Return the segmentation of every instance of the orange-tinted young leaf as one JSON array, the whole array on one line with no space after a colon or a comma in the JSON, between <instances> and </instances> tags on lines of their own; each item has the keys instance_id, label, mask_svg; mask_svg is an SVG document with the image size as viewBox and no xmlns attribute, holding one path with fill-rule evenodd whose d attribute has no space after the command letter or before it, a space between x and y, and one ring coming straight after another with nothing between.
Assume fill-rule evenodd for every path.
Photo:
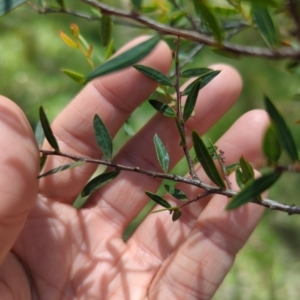
<instances>
[{"instance_id":1,"label":"orange-tinted young leaf","mask_svg":"<svg viewBox=\"0 0 300 300\"><path fill-rule=\"evenodd\" d=\"M59 33L61 38L65 43L67 45L70 47L74 48L78 48L78 44L74 41L68 36L63 32L60 29Z\"/></svg>"},{"instance_id":2,"label":"orange-tinted young leaf","mask_svg":"<svg viewBox=\"0 0 300 300\"><path fill-rule=\"evenodd\" d=\"M78 25L74 23L73 22L70 26L71 32L74 38L78 39L79 38L80 32Z\"/></svg>"}]
</instances>

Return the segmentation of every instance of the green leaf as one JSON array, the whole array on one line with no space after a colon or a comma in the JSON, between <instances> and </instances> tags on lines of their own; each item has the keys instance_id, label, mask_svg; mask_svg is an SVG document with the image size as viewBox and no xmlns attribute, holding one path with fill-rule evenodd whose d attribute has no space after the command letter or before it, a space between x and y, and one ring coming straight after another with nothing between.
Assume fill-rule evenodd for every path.
<instances>
[{"instance_id":1,"label":"green leaf","mask_svg":"<svg viewBox=\"0 0 300 300\"><path fill-rule=\"evenodd\" d=\"M278 33L270 14L267 8L263 7L259 5L253 5L252 8L253 19L258 28L259 31L261 35L270 47L274 48L278 46Z\"/></svg>"},{"instance_id":2,"label":"green leaf","mask_svg":"<svg viewBox=\"0 0 300 300\"><path fill-rule=\"evenodd\" d=\"M209 178L218 186L223 189L227 188L226 187L220 174L214 163L214 162L206 147L204 143L195 130L192 133L193 142L196 155L204 170Z\"/></svg>"},{"instance_id":3,"label":"green leaf","mask_svg":"<svg viewBox=\"0 0 300 300\"><path fill-rule=\"evenodd\" d=\"M133 65L134 68L146 76L152 79L160 84L167 86L173 87L174 85L169 78L159 71L149 67L142 65Z\"/></svg>"},{"instance_id":4,"label":"green leaf","mask_svg":"<svg viewBox=\"0 0 300 300\"><path fill-rule=\"evenodd\" d=\"M87 185L86 185L81 193L82 198L91 194L97 190L101 187L107 184L119 175L120 171L118 170L113 171L104 173L103 173L97 176L87 183Z\"/></svg>"},{"instance_id":5,"label":"green leaf","mask_svg":"<svg viewBox=\"0 0 300 300\"><path fill-rule=\"evenodd\" d=\"M243 179L243 183L245 184L251 180L255 179L254 178L254 172L253 168L249 162L242 156L241 155L240 162L240 166L242 173Z\"/></svg>"},{"instance_id":6,"label":"green leaf","mask_svg":"<svg viewBox=\"0 0 300 300\"><path fill-rule=\"evenodd\" d=\"M266 157L271 164L276 163L279 159L281 155L281 145L279 141L279 137L277 132L274 128L274 125L271 124L267 129L264 136L263 141L263 152Z\"/></svg>"},{"instance_id":7,"label":"green leaf","mask_svg":"<svg viewBox=\"0 0 300 300\"><path fill-rule=\"evenodd\" d=\"M114 41L115 40L111 39L107 47L105 58L105 60L108 60L112 55L114 51Z\"/></svg>"},{"instance_id":8,"label":"green leaf","mask_svg":"<svg viewBox=\"0 0 300 300\"><path fill-rule=\"evenodd\" d=\"M188 78L191 77L196 77L201 76L210 72L213 72L213 70L208 68L192 68L194 69L189 69L185 70L181 73L180 77Z\"/></svg>"},{"instance_id":9,"label":"green leaf","mask_svg":"<svg viewBox=\"0 0 300 300\"><path fill-rule=\"evenodd\" d=\"M60 152L59 147L57 141L53 133L46 115L43 108L44 107L40 107L39 112L40 121L46 138L49 143L53 148L56 152Z\"/></svg>"},{"instance_id":10,"label":"green leaf","mask_svg":"<svg viewBox=\"0 0 300 300\"><path fill-rule=\"evenodd\" d=\"M231 174L233 172L237 170L239 166L239 163L235 163L231 164L225 167L226 174L227 176Z\"/></svg>"},{"instance_id":11,"label":"green leaf","mask_svg":"<svg viewBox=\"0 0 300 300\"><path fill-rule=\"evenodd\" d=\"M66 69L62 69L60 70L70 78L76 82L80 84L83 84L85 80L85 76L82 74L72 70Z\"/></svg>"},{"instance_id":12,"label":"green leaf","mask_svg":"<svg viewBox=\"0 0 300 300\"><path fill-rule=\"evenodd\" d=\"M77 167L85 163L84 161L74 161L76 162L69 163L58 167L48 171L38 176L38 178L40 178L55 174L56 173L67 170L73 168Z\"/></svg>"},{"instance_id":13,"label":"green leaf","mask_svg":"<svg viewBox=\"0 0 300 300\"><path fill-rule=\"evenodd\" d=\"M6 14L17 7L27 2L27 0L0 0L0 16L2 16Z\"/></svg>"},{"instance_id":14,"label":"green leaf","mask_svg":"<svg viewBox=\"0 0 300 300\"><path fill-rule=\"evenodd\" d=\"M204 74L199 77L186 87L182 94L184 95L188 95L193 87L193 85L197 84L198 81L201 80L201 84L199 90L203 88L212 80L222 71L216 70L209 72Z\"/></svg>"},{"instance_id":15,"label":"green leaf","mask_svg":"<svg viewBox=\"0 0 300 300\"><path fill-rule=\"evenodd\" d=\"M169 168L170 160L169 154L168 153L163 143L157 134L155 134L153 139L157 156L160 165L165 173L167 173Z\"/></svg>"},{"instance_id":16,"label":"green leaf","mask_svg":"<svg viewBox=\"0 0 300 300\"><path fill-rule=\"evenodd\" d=\"M176 120L175 118L177 128L181 138L180 146L185 147L186 147L186 140L185 133L184 133L181 125L177 117Z\"/></svg>"},{"instance_id":17,"label":"green leaf","mask_svg":"<svg viewBox=\"0 0 300 300\"><path fill-rule=\"evenodd\" d=\"M155 109L163 115L167 117L175 118L176 116L176 111L172 108L168 106L168 105L157 100L151 99L150 98L149 102L154 109Z\"/></svg>"},{"instance_id":18,"label":"green leaf","mask_svg":"<svg viewBox=\"0 0 300 300\"><path fill-rule=\"evenodd\" d=\"M183 117L183 122L186 122L189 118L193 112L195 107L198 95L199 90L201 86L201 80L200 80L193 85L190 92L189 93L186 102L184 106Z\"/></svg>"},{"instance_id":19,"label":"green leaf","mask_svg":"<svg viewBox=\"0 0 300 300\"><path fill-rule=\"evenodd\" d=\"M128 121L128 120L124 123L123 128L123 129L126 135L130 136L134 136L135 132L134 130Z\"/></svg>"},{"instance_id":20,"label":"green leaf","mask_svg":"<svg viewBox=\"0 0 300 300\"><path fill-rule=\"evenodd\" d=\"M106 159L110 160L112 157L113 149L112 140L108 131L106 127L98 115L96 114L94 117L94 129L96 137L97 142Z\"/></svg>"},{"instance_id":21,"label":"green leaf","mask_svg":"<svg viewBox=\"0 0 300 300\"><path fill-rule=\"evenodd\" d=\"M40 158L40 172L42 170L46 162L48 156L46 155L41 155Z\"/></svg>"},{"instance_id":22,"label":"green leaf","mask_svg":"<svg viewBox=\"0 0 300 300\"><path fill-rule=\"evenodd\" d=\"M260 194L265 191L270 187L280 178L281 174L281 172L277 171L264 175L257 179L249 182L245 185L242 191L235 196L233 198L231 202L227 205L226 209L228 210L237 208L244 204L245 204L252 201L256 198L260 197Z\"/></svg>"},{"instance_id":23,"label":"green leaf","mask_svg":"<svg viewBox=\"0 0 300 300\"><path fill-rule=\"evenodd\" d=\"M166 208L171 208L171 206L168 201L165 200L165 199L158 195L152 193L148 191L145 191L146 195L155 202L160 205Z\"/></svg>"},{"instance_id":24,"label":"green leaf","mask_svg":"<svg viewBox=\"0 0 300 300\"><path fill-rule=\"evenodd\" d=\"M111 18L110 15L104 14L103 13L101 20L101 40L104 47L105 47L109 44L111 40L113 23Z\"/></svg>"},{"instance_id":25,"label":"green leaf","mask_svg":"<svg viewBox=\"0 0 300 300\"><path fill-rule=\"evenodd\" d=\"M97 77L109 74L118 71L127 67L131 66L139 61L149 54L155 47L160 40L160 36L155 36L130 49L113 58L94 70L89 74L87 76L85 82L87 82Z\"/></svg>"},{"instance_id":26,"label":"green leaf","mask_svg":"<svg viewBox=\"0 0 300 300\"><path fill-rule=\"evenodd\" d=\"M187 197L184 192L180 190L175 188L175 187L167 185L166 183L164 186L167 192L173 196L175 198L182 201L186 201L187 199Z\"/></svg>"},{"instance_id":27,"label":"green leaf","mask_svg":"<svg viewBox=\"0 0 300 300\"><path fill-rule=\"evenodd\" d=\"M172 214L172 221L176 221L177 220L181 217L182 213L180 209L178 208L179 209L174 209L173 213Z\"/></svg>"},{"instance_id":28,"label":"green leaf","mask_svg":"<svg viewBox=\"0 0 300 300\"><path fill-rule=\"evenodd\" d=\"M56 0L56 1L60 7L61 8L64 10L65 8L66 10L66 7L64 1L65 0Z\"/></svg>"},{"instance_id":29,"label":"green leaf","mask_svg":"<svg viewBox=\"0 0 300 300\"><path fill-rule=\"evenodd\" d=\"M221 43L223 36L220 22L219 21L203 0L193 0L194 5L196 11L202 20L206 23L212 34L219 43Z\"/></svg>"},{"instance_id":30,"label":"green leaf","mask_svg":"<svg viewBox=\"0 0 300 300\"><path fill-rule=\"evenodd\" d=\"M45 136L41 122L42 121L38 121L38 122L35 129L35 137L39 148L41 148L42 147L44 142Z\"/></svg>"},{"instance_id":31,"label":"green leaf","mask_svg":"<svg viewBox=\"0 0 300 300\"><path fill-rule=\"evenodd\" d=\"M131 2L135 10L139 11L141 9L142 3L143 0L131 0Z\"/></svg>"},{"instance_id":32,"label":"green leaf","mask_svg":"<svg viewBox=\"0 0 300 300\"><path fill-rule=\"evenodd\" d=\"M293 162L298 161L298 155L296 145L291 133L284 120L271 101L268 97L265 97L265 103L266 109L270 117L273 122L275 129L276 129L282 146L286 151Z\"/></svg>"},{"instance_id":33,"label":"green leaf","mask_svg":"<svg viewBox=\"0 0 300 300\"><path fill-rule=\"evenodd\" d=\"M278 7L278 5L277 0L244 0L241 2L247 2L258 5L264 7Z\"/></svg>"}]
</instances>

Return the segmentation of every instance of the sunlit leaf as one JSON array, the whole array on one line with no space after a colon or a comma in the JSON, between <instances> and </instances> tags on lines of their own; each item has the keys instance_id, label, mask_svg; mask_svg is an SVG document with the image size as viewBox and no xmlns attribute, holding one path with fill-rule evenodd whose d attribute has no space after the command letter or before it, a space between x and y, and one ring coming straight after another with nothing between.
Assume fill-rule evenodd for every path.
<instances>
[{"instance_id":1,"label":"sunlit leaf","mask_svg":"<svg viewBox=\"0 0 300 300\"><path fill-rule=\"evenodd\" d=\"M35 137L39 148L41 148L42 147L44 142L45 136L41 122L42 121L38 121L38 122L35 129Z\"/></svg>"},{"instance_id":2,"label":"sunlit leaf","mask_svg":"<svg viewBox=\"0 0 300 300\"><path fill-rule=\"evenodd\" d=\"M175 188L175 187L167 185L166 183L164 186L167 192L173 196L175 198L182 201L186 201L187 199L187 197L184 192L180 190Z\"/></svg>"},{"instance_id":3,"label":"sunlit leaf","mask_svg":"<svg viewBox=\"0 0 300 300\"><path fill-rule=\"evenodd\" d=\"M59 172L67 170L73 168L77 167L85 163L84 161L77 161L73 162L70 163L66 164L65 164L56 168L50 170L38 176L38 178L40 178L55 174Z\"/></svg>"},{"instance_id":4,"label":"sunlit leaf","mask_svg":"<svg viewBox=\"0 0 300 300\"><path fill-rule=\"evenodd\" d=\"M166 208L171 208L171 206L168 201L165 200L165 199L158 195L152 193L148 191L145 191L146 195L155 202L160 205Z\"/></svg>"},{"instance_id":5,"label":"sunlit leaf","mask_svg":"<svg viewBox=\"0 0 300 300\"><path fill-rule=\"evenodd\" d=\"M168 106L168 105L156 100L152 99L148 101L152 106L155 109L163 115L167 117L175 118L176 116L176 111L172 108Z\"/></svg>"},{"instance_id":6,"label":"sunlit leaf","mask_svg":"<svg viewBox=\"0 0 300 300\"><path fill-rule=\"evenodd\" d=\"M109 74L118 71L127 67L131 66L139 61L149 54L155 47L160 40L160 36L155 36L151 38L128 50L113 58L94 70L89 74L88 74L86 78L86 82L87 82L97 77Z\"/></svg>"},{"instance_id":7,"label":"sunlit leaf","mask_svg":"<svg viewBox=\"0 0 300 300\"><path fill-rule=\"evenodd\" d=\"M60 30L59 33L61 38L64 42L67 45L72 48L78 48L78 44L72 39L70 37Z\"/></svg>"},{"instance_id":8,"label":"sunlit leaf","mask_svg":"<svg viewBox=\"0 0 300 300\"><path fill-rule=\"evenodd\" d=\"M104 47L105 47L109 44L111 40L113 23L111 18L110 15L104 14L103 13L101 20L101 40Z\"/></svg>"},{"instance_id":9,"label":"sunlit leaf","mask_svg":"<svg viewBox=\"0 0 300 300\"><path fill-rule=\"evenodd\" d=\"M206 147L204 143L195 130L192 133L193 142L196 155L204 170L209 178L218 186L223 189L227 188L226 187L224 182L218 170L215 165L213 160Z\"/></svg>"},{"instance_id":10,"label":"sunlit leaf","mask_svg":"<svg viewBox=\"0 0 300 300\"><path fill-rule=\"evenodd\" d=\"M184 106L183 115L183 122L186 122L192 114L193 112L197 101L198 95L199 90L201 86L201 81L198 81L193 85L191 90L188 95L186 102Z\"/></svg>"},{"instance_id":11,"label":"sunlit leaf","mask_svg":"<svg viewBox=\"0 0 300 300\"><path fill-rule=\"evenodd\" d=\"M279 160L281 153L281 145L279 141L279 137L277 131L275 130L273 125L271 124L267 129L264 136L263 143L263 152L266 157L270 163L275 163Z\"/></svg>"},{"instance_id":12,"label":"sunlit leaf","mask_svg":"<svg viewBox=\"0 0 300 300\"><path fill-rule=\"evenodd\" d=\"M180 209L178 208L179 209L175 209L172 214L172 221L176 221L177 220L181 217L182 213Z\"/></svg>"},{"instance_id":13,"label":"sunlit leaf","mask_svg":"<svg viewBox=\"0 0 300 300\"><path fill-rule=\"evenodd\" d=\"M160 84L167 86L173 87L173 84L169 78L159 71L149 67L142 65L133 65L133 67L146 76L152 79Z\"/></svg>"},{"instance_id":14,"label":"sunlit leaf","mask_svg":"<svg viewBox=\"0 0 300 300\"><path fill-rule=\"evenodd\" d=\"M114 41L115 40L111 39L110 42L107 47L105 58L105 60L108 60L112 55L114 51Z\"/></svg>"},{"instance_id":15,"label":"sunlit leaf","mask_svg":"<svg viewBox=\"0 0 300 300\"><path fill-rule=\"evenodd\" d=\"M275 130L277 131L279 139L283 148L284 148L293 162L298 161L298 157L297 148L294 140L292 135L283 118L268 97L265 97L264 102L265 100L265 103L266 109L270 117L274 124Z\"/></svg>"},{"instance_id":16,"label":"sunlit leaf","mask_svg":"<svg viewBox=\"0 0 300 300\"><path fill-rule=\"evenodd\" d=\"M66 69L62 69L60 70L70 78L76 82L80 84L83 84L85 80L85 76L82 74L72 70Z\"/></svg>"},{"instance_id":17,"label":"sunlit leaf","mask_svg":"<svg viewBox=\"0 0 300 300\"><path fill-rule=\"evenodd\" d=\"M120 171L116 171L117 170L114 171L103 173L97 176L87 183L87 185L86 185L81 193L81 197L85 197L91 194L97 190L101 187L107 184L119 175Z\"/></svg>"},{"instance_id":18,"label":"sunlit leaf","mask_svg":"<svg viewBox=\"0 0 300 300\"><path fill-rule=\"evenodd\" d=\"M165 173L167 173L169 168L170 160L169 154L168 153L163 143L157 134L155 134L153 139L157 156L159 163Z\"/></svg>"},{"instance_id":19,"label":"sunlit leaf","mask_svg":"<svg viewBox=\"0 0 300 300\"><path fill-rule=\"evenodd\" d=\"M185 78L194 77L202 76L203 75L213 71L212 69L206 68L192 68L194 69L189 69L182 71L182 72L180 76Z\"/></svg>"},{"instance_id":20,"label":"sunlit leaf","mask_svg":"<svg viewBox=\"0 0 300 300\"><path fill-rule=\"evenodd\" d=\"M27 0L1 0L0 3L0 16L2 16L14 9L23 4L27 2Z\"/></svg>"},{"instance_id":21,"label":"sunlit leaf","mask_svg":"<svg viewBox=\"0 0 300 300\"><path fill-rule=\"evenodd\" d=\"M102 151L106 159L111 159L112 157L113 149L112 140L108 131L105 125L97 114L94 117L94 129L98 145Z\"/></svg>"},{"instance_id":22,"label":"sunlit leaf","mask_svg":"<svg viewBox=\"0 0 300 300\"><path fill-rule=\"evenodd\" d=\"M269 46L273 47L273 48L277 46L278 44L278 33L270 14L267 8L259 5L253 5L252 8L253 19L258 28L259 31L262 36Z\"/></svg>"},{"instance_id":23,"label":"sunlit leaf","mask_svg":"<svg viewBox=\"0 0 300 300\"><path fill-rule=\"evenodd\" d=\"M198 13L202 21L204 21L212 33L212 34L219 43L223 40L223 35L220 22L219 21L210 9L203 0L193 0L196 12Z\"/></svg>"},{"instance_id":24,"label":"sunlit leaf","mask_svg":"<svg viewBox=\"0 0 300 300\"><path fill-rule=\"evenodd\" d=\"M280 178L281 174L281 172L277 171L264 175L257 179L249 182L244 186L243 190L233 197L232 201L227 205L226 209L228 210L237 208L244 204L245 204L252 201L257 198L260 197L260 194L267 190L270 187Z\"/></svg>"},{"instance_id":25,"label":"sunlit leaf","mask_svg":"<svg viewBox=\"0 0 300 300\"><path fill-rule=\"evenodd\" d=\"M53 148L55 151L59 152L59 147L56 139L53 133L46 115L44 111L43 107L40 107L39 112L40 121L46 138L48 142Z\"/></svg>"},{"instance_id":26,"label":"sunlit leaf","mask_svg":"<svg viewBox=\"0 0 300 300\"><path fill-rule=\"evenodd\" d=\"M133 136L135 133L134 129L132 127L128 121L126 121L123 126L123 129L126 135L131 136Z\"/></svg>"},{"instance_id":27,"label":"sunlit leaf","mask_svg":"<svg viewBox=\"0 0 300 300\"><path fill-rule=\"evenodd\" d=\"M190 84L187 86L183 92L183 95L185 95L189 94L192 88L196 83L197 85L197 81L201 81L201 84L199 90L203 88L212 80L222 71L216 70L209 72L204 74L200 76Z\"/></svg>"}]
</instances>

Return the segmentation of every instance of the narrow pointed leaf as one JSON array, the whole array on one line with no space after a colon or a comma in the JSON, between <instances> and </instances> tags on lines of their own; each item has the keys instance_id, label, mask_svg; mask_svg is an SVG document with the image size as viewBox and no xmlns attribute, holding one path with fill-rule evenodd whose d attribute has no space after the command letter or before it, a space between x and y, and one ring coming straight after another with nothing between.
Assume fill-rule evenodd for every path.
<instances>
[{"instance_id":1,"label":"narrow pointed leaf","mask_svg":"<svg viewBox=\"0 0 300 300\"><path fill-rule=\"evenodd\" d=\"M292 135L283 118L277 110L273 104L268 97L265 97L265 103L266 109L270 117L274 124L275 128L276 129L282 146L286 151L293 162L298 161L298 157L297 148L294 140Z\"/></svg>"},{"instance_id":2,"label":"narrow pointed leaf","mask_svg":"<svg viewBox=\"0 0 300 300\"><path fill-rule=\"evenodd\" d=\"M167 173L169 168L170 160L169 154L168 153L163 143L157 134L155 134L153 139L157 156L159 163L165 173Z\"/></svg>"},{"instance_id":3,"label":"narrow pointed leaf","mask_svg":"<svg viewBox=\"0 0 300 300\"><path fill-rule=\"evenodd\" d=\"M204 170L209 178L218 186L223 189L227 188L226 187L220 174L214 163L214 162L206 147L204 143L197 133L197 132L193 131L192 134L193 142L196 155Z\"/></svg>"},{"instance_id":4,"label":"narrow pointed leaf","mask_svg":"<svg viewBox=\"0 0 300 300\"><path fill-rule=\"evenodd\" d=\"M40 170L41 172L47 160L47 157L49 156L45 155L41 155L40 158Z\"/></svg>"},{"instance_id":5,"label":"narrow pointed leaf","mask_svg":"<svg viewBox=\"0 0 300 300\"><path fill-rule=\"evenodd\" d=\"M175 187L167 185L166 183L164 186L168 193L172 195L175 198L179 200L183 201L187 200L187 197L184 192L180 190L175 188Z\"/></svg>"},{"instance_id":6,"label":"narrow pointed leaf","mask_svg":"<svg viewBox=\"0 0 300 300\"><path fill-rule=\"evenodd\" d=\"M166 208L171 208L171 206L168 201L165 200L165 199L158 195L152 193L148 191L145 191L146 195L155 202L160 205Z\"/></svg>"},{"instance_id":7,"label":"narrow pointed leaf","mask_svg":"<svg viewBox=\"0 0 300 300\"><path fill-rule=\"evenodd\" d=\"M172 221L176 221L177 220L181 217L182 213L180 209L178 208L179 209L175 209L172 214Z\"/></svg>"},{"instance_id":8,"label":"narrow pointed leaf","mask_svg":"<svg viewBox=\"0 0 300 300\"><path fill-rule=\"evenodd\" d=\"M1 0L0 3L0 16L2 16L14 9L23 4L27 2L27 0Z\"/></svg>"},{"instance_id":9,"label":"narrow pointed leaf","mask_svg":"<svg viewBox=\"0 0 300 300\"><path fill-rule=\"evenodd\" d=\"M84 161L78 161L70 163L69 163L58 167L50 170L38 176L38 178L40 178L55 174L56 173L67 170L73 168L77 167L85 163Z\"/></svg>"},{"instance_id":10,"label":"narrow pointed leaf","mask_svg":"<svg viewBox=\"0 0 300 300\"><path fill-rule=\"evenodd\" d=\"M154 109L155 109L163 115L167 117L175 118L176 116L176 111L172 108L170 107L166 104L156 100L152 99L148 101Z\"/></svg>"},{"instance_id":11,"label":"narrow pointed leaf","mask_svg":"<svg viewBox=\"0 0 300 300\"><path fill-rule=\"evenodd\" d=\"M66 69L62 69L60 70L70 78L76 82L80 84L83 84L85 80L85 76L82 74L72 70Z\"/></svg>"},{"instance_id":12,"label":"narrow pointed leaf","mask_svg":"<svg viewBox=\"0 0 300 300\"><path fill-rule=\"evenodd\" d=\"M188 69L183 71L180 76L185 78L194 77L202 76L203 75L213 71L212 69L206 68L194 68L192 69Z\"/></svg>"},{"instance_id":13,"label":"narrow pointed leaf","mask_svg":"<svg viewBox=\"0 0 300 300\"><path fill-rule=\"evenodd\" d=\"M77 48L79 47L77 43L71 38L63 32L61 31L59 31L60 36L62 40L63 40L65 44L72 48Z\"/></svg>"},{"instance_id":14,"label":"narrow pointed leaf","mask_svg":"<svg viewBox=\"0 0 300 300\"><path fill-rule=\"evenodd\" d=\"M245 184L251 180L255 179L254 178L254 172L253 168L249 162L242 156L241 155L240 162L240 167L242 172L243 178L243 183Z\"/></svg>"},{"instance_id":15,"label":"narrow pointed leaf","mask_svg":"<svg viewBox=\"0 0 300 300\"><path fill-rule=\"evenodd\" d=\"M240 189L242 189L243 188L245 184L243 179L243 175L241 169L239 168L237 168L235 174L235 179L237 184Z\"/></svg>"},{"instance_id":16,"label":"narrow pointed leaf","mask_svg":"<svg viewBox=\"0 0 300 300\"><path fill-rule=\"evenodd\" d=\"M237 208L244 204L245 204L252 201L256 198L260 197L260 195L270 187L280 178L282 172L276 171L275 172L261 176L260 178L251 181L246 184L240 193L233 197L232 201L227 205L226 209L228 210Z\"/></svg>"},{"instance_id":17,"label":"narrow pointed leaf","mask_svg":"<svg viewBox=\"0 0 300 300\"><path fill-rule=\"evenodd\" d=\"M177 117L176 120L175 118L177 128L181 138L180 146L185 147L186 147L186 138L180 123Z\"/></svg>"},{"instance_id":18,"label":"narrow pointed leaf","mask_svg":"<svg viewBox=\"0 0 300 300\"><path fill-rule=\"evenodd\" d=\"M203 88L212 80L221 72L220 70L216 70L204 74L199 77L195 80L189 85L187 86L183 92L183 95L188 95L190 92L193 86L193 85L197 84L197 81L201 80L201 84L199 90Z\"/></svg>"},{"instance_id":19,"label":"narrow pointed leaf","mask_svg":"<svg viewBox=\"0 0 300 300\"><path fill-rule=\"evenodd\" d=\"M53 133L46 115L44 111L43 107L40 107L39 112L40 121L46 138L49 143L53 148L54 150L58 152L60 151L59 148L57 141Z\"/></svg>"},{"instance_id":20,"label":"narrow pointed leaf","mask_svg":"<svg viewBox=\"0 0 300 300\"><path fill-rule=\"evenodd\" d=\"M81 197L85 197L91 194L97 190L101 187L107 184L119 175L120 171L110 171L112 172L107 172L99 175L88 182L81 193Z\"/></svg>"},{"instance_id":21,"label":"narrow pointed leaf","mask_svg":"<svg viewBox=\"0 0 300 300\"><path fill-rule=\"evenodd\" d=\"M259 5L253 5L252 8L252 12L254 21L257 26L260 33L269 46L274 47L278 46L278 35L273 21L269 12L267 8Z\"/></svg>"},{"instance_id":22,"label":"narrow pointed leaf","mask_svg":"<svg viewBox=\"0 0 300 300\"><path fill-rule=\"evenodd\" d=\"M227 176L231 174L232 172L236 171L239 166L239 163L235 163L231 164L225 167L226 174Z\"/></svg>"},{"instance_id":23,"label":"narrow pointed leaf","mask_svg":"<svg viewBox=\"0 0 300 300\"><path fill-rule=\"evenodd\" d=\"M155 47L159 41L159 36L155 36L128 50L113 58L94 70L89 74L87 75L85 83L97 77L109 74L118 71L127 67L131 66L139 61L149 54Z\"/></svg>"},{"instance_id":24,"label":"narrow pointed leaf","mask_svg":"<svg viewBox=\"0 0 300 300\"><path fill-rule=\"evenodd\" d=\"M186 122L189 118L193 112L195 107L198 95L199 90L201 86L201 81L199 81L193 85L191 90L188 95L184 108L183 115L183 122Z\"/></svg>"},{"instance_id":25,"label":"narrow pointed leaf","mask_svg":"<svg viewBox=\"0 0 300 300\"><path fill-rule=\"evenodd\" d=\"M41 148L42 147L44 142L45 136L41 122L42 121L38 121L37 125L36 126L35 133L35 137L39 148Z\"/></svg>"},{"instance_id":26,"label":"narrow pointed leaf","mask_svg":"<svg viewBox=\"0 0 300 300\"><path fill-rule=\"evenodd\" d=\"M96 114L94 117L94 129L98 145L103 153L106 159L110 160L112 157L113 149L112 140L108 131L106 127L98 115Z\"/></svg>"},{"instance_id":27,"label":"narrow pointed leaf","mask_svg":"<svg viewBox=\"0 0 300 300\"><path fill-rule=\"evenodd\" d=\"M137 64L132 66L134 67L134 68L146 76L152 79L160 84L167 86L173 87L174 85L169 78L159 71L149 67L143 65L139 65Z\"/></svg>"},{"instance_id":28,"label":"narrow pointed leaf","mask_svg":"<svg viewBox=\"0 0 300 300\"><path fill-rule=\"evenodd\" d=\"M263 143L263 152L266 157L271 164L276 163L279 159L281 155L281 145L279 141L279 137L277 132L271 124L267 129L264 136Z\"/></svg>"},{"instance_id":29,"label":"narrow pointed leaf","mask_svg":"<svg viewBox=\"0 0 300 300\"><path fill-rule=\"evenodd\" d=\"M103 46L105 47L110 43L111 39L113 23L111 18L110 15L104 14L103 13L101 20L101 38Z\"/></svg>"}]
</instances>

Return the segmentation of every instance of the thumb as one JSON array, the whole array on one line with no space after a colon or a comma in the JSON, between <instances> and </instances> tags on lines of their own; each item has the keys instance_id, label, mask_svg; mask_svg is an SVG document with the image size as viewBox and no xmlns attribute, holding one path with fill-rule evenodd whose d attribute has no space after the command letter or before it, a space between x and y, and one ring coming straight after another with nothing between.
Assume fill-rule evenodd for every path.
<instances>
[{"instance_id":1,"label":"thumb","mask_svg":"<svg viewBox=\"0 0 300 300\"><path fill-rule=\"evenodd\" d=\"M24 225L28 214L34 205L38 189L37 175L39 171L39 156L37 147L33 133L27 120L20 108L15 104L9 100L0 96L0 146L1 150L0 155L0 246L0 266L13 245Z\"/></svg>"}]
</instances>

